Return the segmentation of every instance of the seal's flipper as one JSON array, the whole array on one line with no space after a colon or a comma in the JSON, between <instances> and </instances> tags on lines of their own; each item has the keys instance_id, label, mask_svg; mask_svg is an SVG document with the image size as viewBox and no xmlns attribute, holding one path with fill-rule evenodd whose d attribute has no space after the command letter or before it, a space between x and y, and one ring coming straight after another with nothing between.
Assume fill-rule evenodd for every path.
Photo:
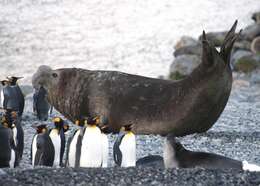
<instances>
[{"instance_id":1,"label":"seal's flipper","mask_svg":"<svg viewBox=\"0 0 260 186\"><path fill-rule=\"evenodd\" d=\"M237 35L235 32L237 24L237 20L236 20L229 32L227 34L221 47L220 52L221 55L226 64L229 64L230 63L230 59L231 51L233 47L233 45L236 40L239 36L241 32L241 30Z\"/></svg>"},{"instance_id":2,"label":"seal's flipper","mask_svg":"<svg viewBox=\"0 0 260 186\"><path fill-rule=\"evenodd\" d=\"M206 65L206 66L210 66L214 62L212 52L212 48L206 37L206 34L204 30L203 29L202 40L202 63Z\"/></svg>"}]
</instances>

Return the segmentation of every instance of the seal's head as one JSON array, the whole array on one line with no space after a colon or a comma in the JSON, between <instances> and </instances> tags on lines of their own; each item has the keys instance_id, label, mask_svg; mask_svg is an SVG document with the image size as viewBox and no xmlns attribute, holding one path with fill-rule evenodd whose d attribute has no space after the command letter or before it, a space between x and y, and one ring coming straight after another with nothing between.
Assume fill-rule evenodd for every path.
<instances>
[{"instance_id":1,"label":"seal's head","mask_svg":"<svg viewBox=\"0 0 260 186\"><path fill-rule=\"evenodd\" d=\"M53 87L58 84L59 80L59 74L58 70L52 70L51 67L44 65L41 65L33 76L32 79L32 84L35 89L39 89L41 86L47 89L51 87Z\"/></svg>"}]
</instances>

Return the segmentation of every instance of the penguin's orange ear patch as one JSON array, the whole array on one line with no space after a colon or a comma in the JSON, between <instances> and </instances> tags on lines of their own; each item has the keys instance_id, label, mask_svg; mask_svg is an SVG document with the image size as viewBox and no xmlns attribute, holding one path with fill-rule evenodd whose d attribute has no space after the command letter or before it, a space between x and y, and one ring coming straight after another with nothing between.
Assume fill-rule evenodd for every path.
<instances>
[{"instance_id":1,"label":"penguin's orange ear patch","mask_svg":"<svg viewBox=\"0 0 260 186\"><path fill-rule=\"evenodd\" d=\"M53 120L53 122L60 122L61 120L61 118L57 117L56 116Z\"/></svg>"},{"instance_id":2,"label":"penguin's orange ear patch","mask_svg":"<svg viewBox=\"0 0 260 186\"><path fill-rule=\"evenodd\" d=\"M68 125L64 125L63 127L66 132L69 128L69 126Z\"/></svg>"},{"instance_id":3,"label":"penguin's orange ear patch","mask_svg":"<svg viewBox=\"0 0 260 186\"><path fill-rule=\"evenodd\" d=\"M78 120L76 120L75 123L78 127L80 125L80 121Z\"/></svg>"}]
</instances>

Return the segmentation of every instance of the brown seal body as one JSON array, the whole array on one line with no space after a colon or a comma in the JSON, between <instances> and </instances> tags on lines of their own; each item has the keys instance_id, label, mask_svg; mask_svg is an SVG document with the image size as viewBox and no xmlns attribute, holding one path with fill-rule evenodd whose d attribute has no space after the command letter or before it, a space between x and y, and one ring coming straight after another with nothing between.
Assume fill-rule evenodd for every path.
<instances>
[{"instance_id":1,"label":"brown seal body","mask_svg":"<svg viewBox=\"0 0 260 186\"><path fill-rule=\"evenodd\" d=\"M53 70L46 66L41 66L33 77L33 83L34 87L42 85L47 89L50 103L67 118L73 121L83 115L88 116L102 115L106 118L111 129L116 132L124 125L133 124L133 132L137 134L165 134L172 132L177 136L181 136L193 133L207 131L216 121L225 107L230 94L232 83L232 75L229 62L231 49L237 36L235 33L236 22L227 35L220 52L208 43L204 32L202 42L203 46L202 63L185 79L178 81L165 80L150 78L113 71L94 71L72 68Z\"/></svg>"}]
</instances>

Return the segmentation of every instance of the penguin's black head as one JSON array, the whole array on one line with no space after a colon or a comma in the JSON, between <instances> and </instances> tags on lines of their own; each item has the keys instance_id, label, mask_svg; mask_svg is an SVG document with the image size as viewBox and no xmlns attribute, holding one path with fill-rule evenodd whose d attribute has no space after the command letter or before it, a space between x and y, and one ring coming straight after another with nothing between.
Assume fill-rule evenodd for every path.
<instances>
[{"instance_id":1,"label":"penguin's black head","mask_svg":"<svg viewBox=\"0 0 260 186\"><path fill-rule=\"evenodd\" d=\"M84 125L84 119L79 119L75 121L75 125L80 126L78 127L83 127Z\"/></svg>"},{"instance_id":2,"label":"penguin's black head","mask_svg":"<svg viewBox=\"0 0 260 186\"><path fill-rule=\"evenodd\" d=\"M64 132L67 132L69 129L69 125L66 123L64 123L63 128Z\"/></svg>"},{"instance_id":3,"label":"penguin's black head","mask_svg":"<svg viewBox=\"0 0 260 186\"><path fill-rule=\"evenodd\" d=\"M177 153L184 149L184 148L180 142L175 138L174 134L168 134L166 137L166 139L170 145L171 145L175 152L176 153Z\"/></svg>"},{"instance_id":4,"label":"penguin's black head","mask_svg":"<svg viewBox=\"0 0 260 186\"><path fill-rule=\"evenodd\" d=\"M36 129L37 134L39 134L44 133L48 131L47 126L46 124L43 124L39 125L35 127Z\"/></svg>"},{"instance_id":5,"label":"penguin's black head","mask_svg":"<svg viewBox=\"0 0 260 186\"><path fill-rule=\"evenodd\" d=\"M11 127L10 123L5 122L1 122L2 126L5 128L12 128L12 125Z\"/></svg>"},{"instance_id":6,"label":"penguin's black head","mask_svg":"<svg viewBox=\"0 0 260 186\"><path fill-rule=\"evenodd\" d=\"M6 78L10 81L11 85L16 85L17 81L18 80L22 78L22 77L9 76Z\"/></svg>"},{"instance_id":7,"label":"penguin's black head","mask_svg":"<svg viewBox=\"0 0 260 186\"><path fill-rule=\"evenodd\" d=\"M100 127L101 132L105 134L107 134L112 133L112 129L107 125L104 125Z\"/></svg>"},{"instance_id":8,"label":"penguin's black head","mask_svg":"<svg viewBox=\"0 0 260 186\"><path fill-rule=\"evenodd\" d=\"M86 125L99 125L100 123L100 117L98 116L94 117L89 117L85 118L84 123Z\"/></svg>"},{"instance_id":9,"label":"penguin's black head","mask_svg":"<svg viewBox=\"0 0 260 186\"><path fill-rule=\"evenodd\" d=\"M131 131L132 129L132 124L128 124L130 125L124 125L122 128L123 131Z\"/></svg>"},{"instance_id":10,"label":"penguin's black head","mask_svg":"<svg viewBox=\"0 0 260 186\"><path fill-rule=\"evenodd\" d=\"M8 85L9 83L9 81L7 80L2 80L1 82L2 86Z\"/></svg>"},{"instance_id":11,"label":"penguin's black head","mask_svg":"<svg viewBox=\"0 0 260 186\"><path fill-rule=\"evenodd\" d=\"M53 120L53 122L55 126L55 128L59 129L63 128L64 122L64 120L62 118L58 117L54 117Z\"/></svg>"}]
</instances>

